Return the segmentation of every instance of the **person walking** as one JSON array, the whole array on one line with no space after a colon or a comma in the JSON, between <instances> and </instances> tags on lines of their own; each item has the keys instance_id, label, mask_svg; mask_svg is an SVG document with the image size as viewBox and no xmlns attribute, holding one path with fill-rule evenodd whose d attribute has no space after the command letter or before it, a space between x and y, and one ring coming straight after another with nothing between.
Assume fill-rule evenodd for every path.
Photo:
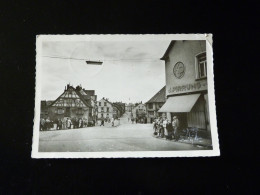
<instances>
[{"instance_id":1,"label":"person walking","mask_svg":"<svg viewBox=\"0 0 260 195\"><path fill-rule=\"evenodd\" d=\"M174 135L174 139L177 141L178 141L180 136L179 133L179 118L178 120L177 116L174 116L173 118L172 125L174 132L173 130Z\"/></svg>"},{"instance_id":2,"label":"person walking","mask_svg":"<svg viewBox=\"0 0 260 195\"><path fill-rule=\"evenodd\" d=\"M112 127L114 127L114 118L112 116L111 121Z\"/></svg>"},{"instance_id":3,"label":"person walking","mask_svg":"<svg viewBox=\"0 0 260 195\"><path fill-rule=\"evenodd\" d=\"M133 117L131 119L133 125L134 121L134 118Z\"/></svg>"},{"instance_id":4,"label":"person walking","mask_svg":"<svg viewBox=\"0 0 260 195\"><path fill-rule=\"evenodd\" d=\"M163 127L163 132L165 137L167 138L168 137L168 133L166 128L167 122L166 116L163 121L163 125L162 123Z\"/></svg>"},{"instance_id":5,"label":"person walking","mask_svg":"<svg viewBox=\"0 0 260 195\"><path fill-rule=\"evenodd\" d=\"M104 127L104 117L102 117L101 120L101 125L99 126L102 126L103 125Z\"/></svg>"}]
</instances>

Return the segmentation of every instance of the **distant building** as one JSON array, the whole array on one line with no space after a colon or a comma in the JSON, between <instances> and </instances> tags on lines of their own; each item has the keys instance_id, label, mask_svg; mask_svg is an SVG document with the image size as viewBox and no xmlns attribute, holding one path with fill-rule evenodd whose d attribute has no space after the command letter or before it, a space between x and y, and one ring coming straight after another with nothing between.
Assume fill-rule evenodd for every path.
<instances>
[{"instance_id":1,"label":"distant building","mask_svg":"<svg viewBox=\"0 0 260 195\"><path fill-rule=\"evenodd\" d=\"M145 118L146 116L146 105L142 103L139 104L135 107L132 109L133 117L136 118Z\"/></svg>"},{"instance_id":2,"label":"distant building","mask_svg":"<svg viewBox=\"0 0 260 195\"><path fill-rule=\"evenodd\" d=\"M197 40L195 41L171 41L170 45L161 59L165 61L166 81L166 94L167 98L166 102L159 111L160 112L167 113L167 118L171 120L173 116L178 116L180 123L180 128L183 129L189 127L195 127L201 130L205 130L210 131L209 109L208 100L207 68L206 40Z\"/></svg>"},{"instance_id":3,"label":"distant building","mask_svg":"<svg viewBox=\"0 0 260 195\"><path fill-rule=\"evenodd\" d=\"M148 123L152 123L154 119L155 118L161 116L162 116L163 113L158 113L158 111L163 105L166 101L166 87L164 86L161 90L156 93L148 102L146 102L147 120Z\"/></svg>"},{"instance_id":4,"label":"distant building","mask_svg":"<svg viewBox=\"0 0 260 195\"><path fill-rule=\"evenodd\" d=\"M132 112L132 111L135 106L135 104L131 103L129 103L125 105L125 111L128 112Z\"/></svg>"},{"instance_id":5,"label":"distant building","mask_svg":"<svg viewBox=\"0 0 260 195\"><path fill-rule=\"evenodd\" d=\"M88 120L89 121L95 119L95 102L93 96L95 96L93 93L95 93L93 89L92 92L93 90L92 95L88 95L81 86L77 86L75 89L72 85L67 85L65 88L63 93L54 101L47 101L48 112L48 118L49 116L51 120L54 120L58 118L68 117L73 118L83 118Z\"/></svg>"},{"instance_id":6,"label":"distant building","mask_svg":"<svg viewBox=\"0 0 260 195\"><path fill-rule=\"evenodd\" d=\"M114 118L114 111L116 111L116 109L114 108L112 103L108 101L108 99L103 98L97 102L97 106L98 110L97 115L97 119L100 120L102 118L108 118L106 119L110 118L110 120L113 116Z\"/></svg>"},{"instance_id":7,"label":"distant building","mask_svg":"<svg viewBox=\"0 0 260 195\"><path fill-rule=\"evenodd\" d=\"M120 116L124 114L125 112L125 105L127 104L120 102L113 102L114 105L117 105L120 111L121 115Z\"/></svg>"}]
</instances>

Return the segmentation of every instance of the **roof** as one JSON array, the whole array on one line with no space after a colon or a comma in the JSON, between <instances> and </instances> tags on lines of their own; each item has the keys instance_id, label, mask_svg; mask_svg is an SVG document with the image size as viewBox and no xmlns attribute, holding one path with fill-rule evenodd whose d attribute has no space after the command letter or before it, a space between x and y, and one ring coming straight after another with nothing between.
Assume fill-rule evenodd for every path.
<instances>
[{"instance_id":1,"label":"roof","mask_svg":"<svg viewBox=\"0 0 260 195\"><path fill-rule=\"evenodd\" d=\"M171 41L166 51L163 56L163 57L160 58L160 60L165 60L168 56L169 52L174 45L175 43L175 41Z\"/></svg>"},{"instance_id":2,"label":"roof","mask_svg":"<svg viewBox=\"0 0 260 195\"><path fill-rule=\"evenodd\" d=\"M145 103L152 103L161 102L165 102L166 100L166 86L165 86L159 91L147 102Z\"/></svg>"},{"instance_id":3,"label":"roof","mask_svg":"<svg viewBox=\"0 0 260 195\"><path fill-rule=\"evenodd\" d=\"M86 94L90 96L94 96L95 94L95 90L87 90L83 89Z\"/></svg>"},{"instance_id":4,"label":"roof","mask_svg":"<svg viewBox=\"0 0 260 195\"><path fill-rule=\"evenodd\" d=\"M82 94L72 86L68 85L67 84L67 89L65 90L64 91L58 98L49 105L47 106L51 106L59 100L60 98L69 88L74 90L75 92L79 97L84 104L89 107L92 107L90 103L86 100Z\"/></svg>"}]
</instances>

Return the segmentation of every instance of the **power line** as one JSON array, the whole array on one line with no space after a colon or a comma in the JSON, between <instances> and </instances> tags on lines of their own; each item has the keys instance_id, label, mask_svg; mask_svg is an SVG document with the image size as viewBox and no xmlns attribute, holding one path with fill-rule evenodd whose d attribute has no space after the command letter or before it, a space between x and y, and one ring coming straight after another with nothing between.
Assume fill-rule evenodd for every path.
<instances>
[{"instance_id":1,"label":"power line","mask_svg":"<svg viewBox=\"0 0 260 195\"><path fill-rule=\"evenodd\" d=\"M95 60L98 61L148 61L146 60L150 61L148 60L153 61L157 61L160 59L156 58L144 58L140 59L111 59ZM75 60L79 60L86 61L91 59L81 58L66 57L58 56L41 56L44 57L51 58L64 59Z\"/></svg>"}]
</instances>

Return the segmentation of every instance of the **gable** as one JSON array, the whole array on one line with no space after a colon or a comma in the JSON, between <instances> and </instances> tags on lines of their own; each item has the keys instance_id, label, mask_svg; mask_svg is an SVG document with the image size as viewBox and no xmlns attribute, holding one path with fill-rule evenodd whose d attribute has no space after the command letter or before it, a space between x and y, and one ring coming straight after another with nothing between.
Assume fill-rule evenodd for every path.
<instances>
[{"instance_id":1,"label":"gable","mask_svg":"<svg viewBox=\"0 0 260 195\"><path fill-rule=\"evenodd\" d=\"M85 104L78 95L73 89L69 89L66 91L58 98L57 99L51 106L58 107L88 107Z\"/></svg>"}]
</instances>

